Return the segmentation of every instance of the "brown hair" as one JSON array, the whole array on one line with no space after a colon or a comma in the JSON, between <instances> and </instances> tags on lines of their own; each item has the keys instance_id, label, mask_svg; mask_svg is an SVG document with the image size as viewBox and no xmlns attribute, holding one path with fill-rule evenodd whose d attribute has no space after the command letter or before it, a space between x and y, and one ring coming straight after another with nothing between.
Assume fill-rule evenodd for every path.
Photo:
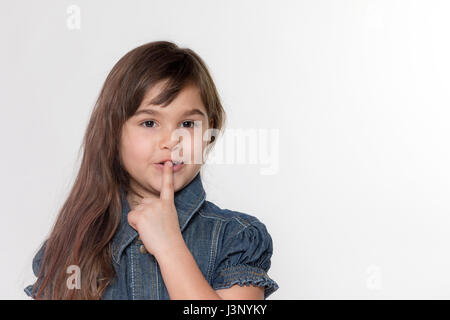
<instances>
[{"instance_id":1,"label":"brown hair","mask_svg":"<svg viewBox=\"0 0 450 320\"><path fill-rule=\"evenodd\" d=\"M114 66L107 77L96 102L81 145L83 149L83 156L79 170L73 186L59 213L55 223L46 242L36 282L33 288L36 299L101 299L105 289L115 276L110 245L121 218L120 188L128 192L130 190L129 175L121 164L118 150L123 124L135 113L147 91L158 82L168 80L161 93L152 102L153 104L167 106L189 82L194 83L198 88L213 128L220 132L225 124L225 114L217 90L205 63L195 52L187 48L181 48L173 43L165 41L157 41L145 44L132 50L122 57ZM68 275L66 271L69 265L79 266L81 273L81 289L68 289L66 283ZM209 151L217 138L207 146Z\"/></svg>"}]
</instances>

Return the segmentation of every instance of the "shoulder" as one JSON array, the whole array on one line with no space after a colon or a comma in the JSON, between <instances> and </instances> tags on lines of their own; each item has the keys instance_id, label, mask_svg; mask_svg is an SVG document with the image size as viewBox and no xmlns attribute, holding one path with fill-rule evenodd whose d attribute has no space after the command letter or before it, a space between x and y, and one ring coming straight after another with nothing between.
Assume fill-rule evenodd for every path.
<instances>
[{"instance_id":1,"label":"shoulder","mask_svg":"<svg viewBox=\"0 0 450 320\"><path fill-rule=\"evenodd\" d=\"M199 215L206 219L211 219L219 221L223 227L227 229L227 233L234 234L250 227L261 228L265 229L265 225L255 216L251 214L229 209L222 208L210 201L205 200L204 204L202 206L199 210Z\"/></svg>"},{"instance_id":2,"label":"shoulder","mask_svg":"<svg viewBox=\"0 0 450 320\"><path fill-rule=\"evenodd\" d=\"M47 238L41 245L39 249L35 255L32 262L32 268L35 275L38 276L40 269L41 264L46 248L48 240Z\"/></svg>"},{"instance_id":3,"label":"shoulder","mask_svg":"<svg viewBox=\"0 0 450 320\"><path fill-rule=\"evenodd\" d=\"M272 239L264 223L258 218L252 214L246 213L240 211L222 208L210 201L205 201L201 208L199 210L199 215L202 219L209 220L215 220L215 222L220 224L220 230L221 230L219 238L223 244L232 240L239 241L246 239L249 241L258 239L261 241L270 242L269 246L271 246Z\"/></svg>"}]
</instances>

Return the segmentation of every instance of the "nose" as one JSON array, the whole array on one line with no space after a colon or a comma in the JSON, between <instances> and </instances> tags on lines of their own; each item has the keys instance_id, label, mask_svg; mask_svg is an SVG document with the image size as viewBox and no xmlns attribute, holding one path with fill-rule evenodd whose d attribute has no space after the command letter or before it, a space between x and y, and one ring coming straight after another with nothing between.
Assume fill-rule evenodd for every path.
<instances>
[{"instance_id":1,"label":"nose","mask_svg":"<svg viewBox=\"0 0 450 320\"><path fill-rule=\"evenodd\" d=\"M168 129L163 131L160 141L160 148L162 149L167 148L170 150L172 150L180 141L179 137L177 140L177 135L173 134L173 131Z\"/></svg>"}]
</instances>

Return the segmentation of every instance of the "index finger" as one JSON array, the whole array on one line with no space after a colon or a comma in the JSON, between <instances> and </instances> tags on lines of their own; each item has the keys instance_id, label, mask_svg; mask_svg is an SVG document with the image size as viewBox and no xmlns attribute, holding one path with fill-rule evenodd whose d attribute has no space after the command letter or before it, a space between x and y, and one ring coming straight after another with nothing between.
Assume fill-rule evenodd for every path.
<instances>
[{"instance_id":1,"label":"index finger","mask_svg":"<svg viewBox=\"0 0 450 320\"><path fill-rule=\"evenodd\" d=\"M164 164L161 189L160 195L160 199L165 200L171 200L173 201L174 194L173 177L173 165L171 161L166 161Z\"/></svg>"}]
</instances>

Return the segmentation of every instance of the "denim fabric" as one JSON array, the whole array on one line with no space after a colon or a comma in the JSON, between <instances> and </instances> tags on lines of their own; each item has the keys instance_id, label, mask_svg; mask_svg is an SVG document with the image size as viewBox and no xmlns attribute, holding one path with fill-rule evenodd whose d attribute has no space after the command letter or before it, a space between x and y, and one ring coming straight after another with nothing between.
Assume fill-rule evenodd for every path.
<instances>
[{"instance_id":1,"label":"denim fabric","mask_svg":"<svg viewBox=\"0 0 450 320\"><path fill-rule=\"evenodd\" d=\"M179 223L184 240L208 283L216 290L230 287L235 284L242 286L251 284L264 287L264 299L278 289L278 284L267 275L270 266L273 247L271 237L264 224L255 217L244 213L220 208L211 202L206 200L206 195L201 181L200 172L185 188L176 192L174 199L179 219ZM124 191L120 189L122 202L122 219L112 241L112 259L116 272L116 276L106 289L101 299L170 299L164 283L158 263L155 257L142 248L143 244L136 230L127 223L127 215L130 210ZM45 246L45 242L33 260L33 270L36 276L39 269L39 265ZM30 297L32 285L25 287L25 291Z\"/></svg>"}]
</instances>

